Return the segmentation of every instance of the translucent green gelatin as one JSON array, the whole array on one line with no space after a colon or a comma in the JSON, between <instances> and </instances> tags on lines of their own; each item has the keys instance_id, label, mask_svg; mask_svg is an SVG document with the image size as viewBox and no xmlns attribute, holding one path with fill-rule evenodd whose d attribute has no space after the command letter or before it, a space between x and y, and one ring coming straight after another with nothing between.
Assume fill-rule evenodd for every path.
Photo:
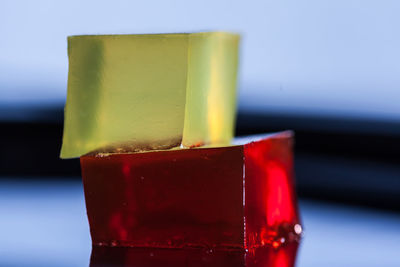
<instances>
[{"instance_id":1,"label":"translucent green gelatin","mask_svg":"<svg viewBox=\"0 0 400 267\"><path fill-rule=\"evenodd\" d=\"M192 147L208 144L228 144L233 136L236 102L236 84L239 36L235 34L216 32L209 33L136 35L111 35L73 36L68 38L69 71L63 142L61 153L61 158L71 158L94 152L121 152L166 149L182 146Z\"/></svg>"}]
</instances>

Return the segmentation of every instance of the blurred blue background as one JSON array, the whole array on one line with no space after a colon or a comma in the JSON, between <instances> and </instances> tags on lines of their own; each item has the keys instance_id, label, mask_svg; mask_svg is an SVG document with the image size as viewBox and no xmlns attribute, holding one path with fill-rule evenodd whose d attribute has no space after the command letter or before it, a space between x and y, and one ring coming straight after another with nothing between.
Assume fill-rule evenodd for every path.
<instances>
[{"instance_id":1,"label":"blurred blue background","mask_svg":"<svg viewBox=\"0 0 400 267\"><path fill-rule=\"evenodd\" d=\"M313 113L359 117L375 117L400 121L399 89L400 79L400 38L398 33L400 2L396 0L347 0L325 1L312 0L290 1L183 1L87 1L20 1L2 0L0 4L0 104L46 104L63 103L66 95L67 71L66 36L80 34L184 32L211 30L230 30L243 34L240 80L240 107L247 109L264 109L271 112Z\"/></svg>"},{"instance_id":2,"label":"blurred blue background","mask_svg":"<svg viewBox=\"0 0 400 267\"><path fill-rule=\"evenodd\" d=\"M242 34L239 86L239 109L236 133L242 135L291 129L296 131L296 165L297 187L305 230L305 236L301 244L297 261L299 266L400 266L398 254L400 250L400 52L399 17L400 2L396 0L351 0L321 1L316 0L246 1L77 1L43 1L1 0L0 8L0 266L88 266L91 248L88 226L86 218L78 160L61 161L58 157L62 133L63 107L66 95L68 67L66 36L81 34L111 34L186 32L216 30L234 31Z\"/></svg>"}]
</instances>

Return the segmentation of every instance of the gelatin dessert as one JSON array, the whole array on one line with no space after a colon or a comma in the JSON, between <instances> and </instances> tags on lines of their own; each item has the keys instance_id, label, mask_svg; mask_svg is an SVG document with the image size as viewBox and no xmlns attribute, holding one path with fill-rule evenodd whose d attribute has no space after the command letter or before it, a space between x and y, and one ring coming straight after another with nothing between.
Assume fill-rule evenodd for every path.
<instances>
[{"instance_id":1,"label":"gelatin dessert","mask_svg":"<svg viewBox=\"0 0 400 267\"><path fill-rule=\"evenodd\" d=\"M221 147L186 149L140 153L96 155L81 157L82 174L86 199L87 212L94 245L168 248L249 249L265 245L277 246L290 241L297 240L301 230L296 204L293 182L292 132L281 132L247 143Z\"/></svg>"},{"instance_id":2,"label":"gelatin dessert","mask_svg":"<svg viewBox=\"0 0 400 267\"><path fill-rule=\"evenodd\" d=\"M234 129L236 109L236 84L239 36L235 34L219 32L176 34L74 36L68 38L69 69L67 102L65 108L64 131L61 158L80 157L88 218L93 245L113 247L188 248L234 250L250 250L265 246L276 248L299 239L302 230L297 210L293 179L293 133L289 131L266 135L232 140Z\"/></svg>"},{"instance_id":3,"label":"gelatin dessert","mask_svg":"<svg viewBox=\"0 0 400 267\"><path fill-rule=\"evenodd\" d=\"M72 36L68 38L69 71L68 78L68 91L65 112L63 143L61 151L61 158L78 157L85 154L95 152L126 151L130 152L147 150L166 149L182 146L193 147L208 144L229 144L233 135L236 109L236 84L239 35L221 32L208 32L207 33L177 34L107 35Z\"/></svg>"}]
</instances>

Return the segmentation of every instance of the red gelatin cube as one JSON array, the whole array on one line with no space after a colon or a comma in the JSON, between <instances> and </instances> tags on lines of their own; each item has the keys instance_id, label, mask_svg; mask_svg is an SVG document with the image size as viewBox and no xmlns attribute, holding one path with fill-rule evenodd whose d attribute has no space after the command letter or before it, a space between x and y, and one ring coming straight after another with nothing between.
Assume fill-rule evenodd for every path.
<instances>
[{"instance_id":1,"label":"red gelatin cube","mask_svg":"<svg viewBox=\"0 0 400 267\"><path fill-rule=\"evenodd\" d=\"M280 246L281 244L298 238L301 233L301 229L297 206L297 202L294 183L294 175L292 146L293 141L291 132L283 132L269 137L256 142L250 142L244 145L245 177L245 208L244 206L246 225L246 244L248 248L270 244L275 247Z\"/></svg>"},{"instance_id":2,"label":"red gelatin cube","mask_svg":"<svg viewBox=\"0 0 400 267\"><path fill-rule=\"evenodd\" d=\"M93 245L170 248L200 247L205 248L252 248L269 244L277 247L286 242L298 238L300 228L293 183L292 135L289 131L272 135L255 142L225 147L188 149L124 154L110 154L106 156L82 156L81 161L87 211Z\"/></svg>"}]
</instances>

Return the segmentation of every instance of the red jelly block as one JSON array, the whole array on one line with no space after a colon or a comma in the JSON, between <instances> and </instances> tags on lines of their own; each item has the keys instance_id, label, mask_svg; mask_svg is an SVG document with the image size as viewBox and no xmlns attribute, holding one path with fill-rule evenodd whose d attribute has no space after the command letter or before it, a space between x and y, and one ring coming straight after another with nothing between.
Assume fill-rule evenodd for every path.
<instances>
[{"instance_id":1,"label":"red jelly block","mask_svg":"<svg viewBox=\"0 0 400 267\"><path fill-rule=\"evenodd\" d=\"M87 210L93 245L168 248L206 248L247 249L267 245L277 247L284 243L298 238L301 231L293 182L292 132L282 132L264 137L259 140L246 143L248 139L237 140L237 145L213 148L186 149L140 153L99 155L81 157L81 164Z\"/></svg>"}]
</instances>

